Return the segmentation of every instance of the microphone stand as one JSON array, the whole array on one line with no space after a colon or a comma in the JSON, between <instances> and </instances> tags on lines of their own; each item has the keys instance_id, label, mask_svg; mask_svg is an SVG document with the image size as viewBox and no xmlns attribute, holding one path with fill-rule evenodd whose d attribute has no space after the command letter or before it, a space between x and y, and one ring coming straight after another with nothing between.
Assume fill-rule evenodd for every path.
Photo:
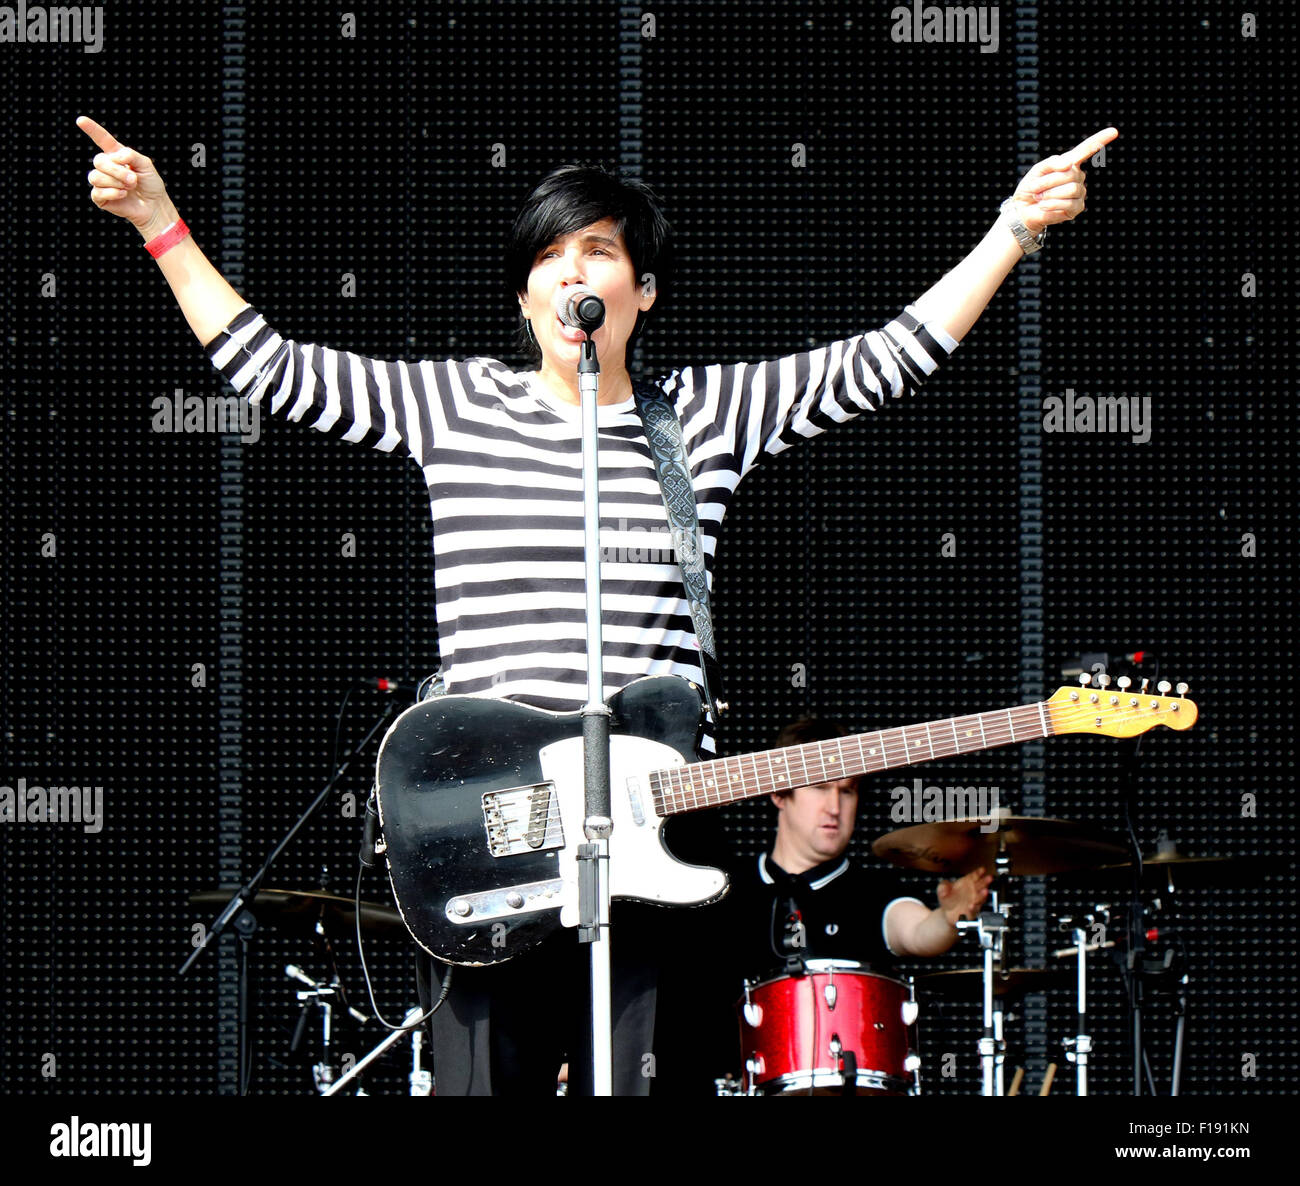
<instances>
[{"instance_id":1,"label":"microphone stand","mask_svg":"<svg viewBox=\"0 0 1300 1186\"><path fill-rule=\"evenodd\" d=\"M1121 781L1125 821L1131 854L1130 902L1127 913L1128 939L1125 962L1120 966L1126 983L1130 1016L1130 1037L1133 1067L1133 1096L1143 1096L1143 1073L1146 1060L1143 1030L1144 988L1143 984L1146 943L1145 906L1142 890L1142 854L1135 821L1138 796L1138 773L1144 736L1139 734L1131 747L1121 758ZM1149 683L1158 679L1160 666L1158 657L1154 657L1154 675L1142 681L1140 695L1145 694ZM1131 680L1125 677L1116 682L1120 692L1126 693ZM1104 672L1097 679L1104 693L1109 684L1109 677ZM1151 1094L1156 1095L1153 1083Z\"/></svg>"},{"instance_id":2,"label":"microphone stand","mask_svg":"<svg viewBox=\"0 0 1300 1186\"><path fill-rule=\"evenodd\" d=\"M1126 957L1127 984L1130 1015L1130 1035L1133 1065L1133 1096L1143 1096L1143 1065L1145 1057L1142 1025L1143 1003L1143 965L1145 950L1145 907L1142 894L1142 855L1133 818L1137 794L1137 772L1143 737L1138 735L1129 753L1121 761L1125 816L1131 853L1130 898L1127 921L1129 930Z\"/></svg>"},{"instance_id":3,"label":"microphone stand","mask_svg":"<svg viewBox=\"0 0 1300 1186\"><path fill-rule=\"evenodd\" d=\"M587 649L587 701L582 710L584 769L584 835L587 842L577 848L579 895L579 942L590 945L591 971L593 1095L612 1095L612 1014L609 838L613 828L610 803L610 711L604 700L603 645L601 606L598 427L597 412L600 368L592 335L600 322L585 328L586 336L577 370L581 405L584 488L584 531Z\"/></svg>"}]
</instances>

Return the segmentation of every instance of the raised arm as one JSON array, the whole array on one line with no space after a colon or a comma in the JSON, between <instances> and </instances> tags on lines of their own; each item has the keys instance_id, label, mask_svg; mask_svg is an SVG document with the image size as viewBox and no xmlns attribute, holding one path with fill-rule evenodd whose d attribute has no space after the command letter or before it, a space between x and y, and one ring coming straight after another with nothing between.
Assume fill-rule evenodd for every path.
<instances>
[{"instance_id":1,"label":"raised arm","mask_svg":"<svg viewBox=\"0 0 1300 1186\"><path fill-rule=\"evenodd\" d=\"M188 234L155 257L189 324L216 369L252 404L261 406L264 396L269 411L335 436L391 452L401 444L423 465L427 448L446 419L438 400L467 385L451 381L455 360L416 362L386 361L282 337L218 272ZM93 119L82 116L76 124L102 148L88 177L92 187L91 200L97 207L131 222L147 243L168 230L179 215L150 159L123 145Z\"/></svg>"},{"instance_id":2,"label":"raised arm","mask_svg":"<svg viewBox=\"0 0 1300 1186\"><path fill-rule=\"evenodd\" d=\"M933 285L915 304L926 322L940 326L959 343L988 305L994 293L1024 253L1004 214L999 216L982 240L961 262ZM1120 134L1111 126L1092 136L1065 154L1044 159L1027 172L1010 199L1012 211L1034 238L1051 225L1071 220L1085 209L1086 187L1082 164Z\"/></svg>"},{"instance_id":3,"label":"raised arm","mask_svg":"<svg viewBox=\"0 0 1300 1186\"><path fill-rule=\"evenodd\" d=\"M95 120L82 115L75 123L102 149L93 159L94 167L88 175L92 202L101 209L131 222L146 242L155 239L180 217L150 159L122 144ZM206 257L189 234L155 260L169 284L186 319L201 344L207 346L247 303Z\"/></svg>"},{"instance_id":4,"label":"raised arm","mask_svg":"<svg viewBox=\"0 0 1300 1186\"><path fill-rule=\"evenodd\" d=\"M1081 164L1119 133L1108 127L1061 156L1048 157L1029 170L1009 200L1009 215L1000 215L978 246L888 325L823 347L767 361L686 368L669 377L664 389L672 396L684 388L683 415L695 419L687 430L699 436L722 435L730 440L735 469L743 476L763 458L866 412L878 410L888 398L911 395L943 364L985 309L999 286L1025 252L1011 226L1013 219L1023 223L1026 237L1037 237L1047 226L1073 219L1084 209L1086 192Z\"/></svg>"}]
</instances>

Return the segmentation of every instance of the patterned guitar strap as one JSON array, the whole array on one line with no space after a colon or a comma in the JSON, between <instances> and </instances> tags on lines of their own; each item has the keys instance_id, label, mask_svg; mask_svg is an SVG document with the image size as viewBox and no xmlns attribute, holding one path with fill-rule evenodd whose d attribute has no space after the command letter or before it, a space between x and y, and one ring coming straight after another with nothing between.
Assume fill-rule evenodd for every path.
<instances>
[{"instance_id":1,"label":"patterned guitar strap","mask_svg":"<svg viewBox=\"0 0 1300 1186\"><path fill-rule=\"evenodd\" d=\"M696 504L681 426L671 403L657 387L639 378L633 382L634 395L654 464L670 526L675 552L684 583L687 601L700 651L705 701L715 723L727 706L721 698L724 690L710 613L707 577Z\"/></svg>"}]
</instances>

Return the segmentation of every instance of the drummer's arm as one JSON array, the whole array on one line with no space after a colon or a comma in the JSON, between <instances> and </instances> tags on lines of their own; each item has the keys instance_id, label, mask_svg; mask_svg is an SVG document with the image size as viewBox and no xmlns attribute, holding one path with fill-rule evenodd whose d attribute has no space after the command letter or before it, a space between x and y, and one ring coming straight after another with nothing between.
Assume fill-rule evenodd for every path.
<instances>
[{"instance_id":1,"label":"drummer's arm","mask_svg":"<svg viewBox=\"0 0 1300 1186\"><path fill-rule=\"evenodd\" d=\"M950 949L957 941L959 932L943 908L929 910L921 903L913 899L905 899L894 902L886 915L885 924L888 946L895 955L902 957L924 957L938 955Z\"/></svg>"},{"instance_id":2,"label":"drummer's arm","mask_svg":"<svg viewBox=\"0 0 1300 1186\"><path fill-rule=\"evenodd\" d=\"M957 921L962 918L975 918L987 896L992 879L982 867L957 880L940 882L937 892L940 904L935 910L927 911L924 905L914 899L903 899L892 904L886 915L885 924L887 942L892 951L899 956L934 956L950 950L958 938Z\"/></svg>"}]
</instances>

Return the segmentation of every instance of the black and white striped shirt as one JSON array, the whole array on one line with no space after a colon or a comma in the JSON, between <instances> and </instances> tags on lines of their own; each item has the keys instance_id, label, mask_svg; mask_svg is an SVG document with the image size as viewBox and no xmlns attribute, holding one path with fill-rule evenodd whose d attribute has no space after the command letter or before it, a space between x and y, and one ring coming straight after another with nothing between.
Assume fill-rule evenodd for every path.
<instances>
[{"instance_id":1,"label":"black and white striped shirt","mask_svg":"<svg viewBox=\"0 0 1300 1186\"><path fill-rule=\"evenodd\" d=\"M270 413L388 452L401 448L421 466L429 492L434 534L436 601L443 676L448 692L507 697L548 709L571 711L584 704L586 677L580 408L555 400L532 376L485 357L414 362L384 361L282 338L252 306L245 306L205 349L210 360L240 394L256 404L270 394ZM740 480L764 458L917 388L957 346L938 324L923 324L914 305L883 328L805 352L763 362L683 367L654 381L674 405L682 425L693 477L710 588L721 524ZM665 509L634 399L599 408L603 647L606 697L642 675L670 674L701 682L699 652L671 545Z\"/></svg>"}]
</instances>

